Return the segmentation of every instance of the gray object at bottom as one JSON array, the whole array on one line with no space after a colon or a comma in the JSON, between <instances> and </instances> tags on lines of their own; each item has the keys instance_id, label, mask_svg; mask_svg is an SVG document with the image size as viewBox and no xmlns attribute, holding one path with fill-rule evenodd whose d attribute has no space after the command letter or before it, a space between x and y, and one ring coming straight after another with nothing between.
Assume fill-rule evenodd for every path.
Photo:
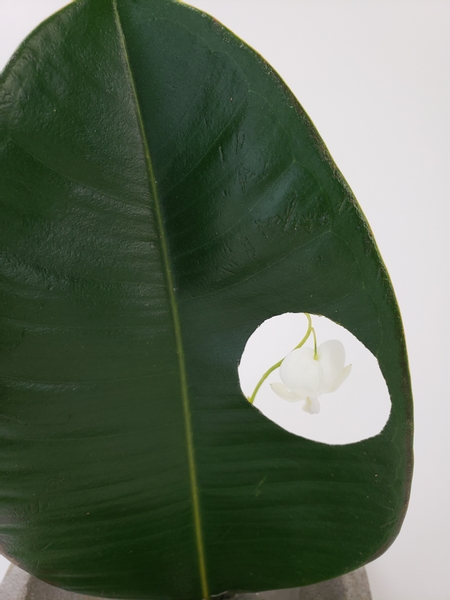
<instances>
[{"instance_id":1,"label":"gray object at bottom","mask_svg":"<svg viewBox=\"0 0 450 600\"><path fill-rule=\"evenodd\" d=\"M360 569L335 579L304 587L255 593L245 593L233 595L224 594L215 598L234 600L371 600L369 585L365 569ZM0 600L101 600L101 599L65 591L47 584L37 579L15 566L11 565L0 588Z\"/></svg>"}]
</instances>

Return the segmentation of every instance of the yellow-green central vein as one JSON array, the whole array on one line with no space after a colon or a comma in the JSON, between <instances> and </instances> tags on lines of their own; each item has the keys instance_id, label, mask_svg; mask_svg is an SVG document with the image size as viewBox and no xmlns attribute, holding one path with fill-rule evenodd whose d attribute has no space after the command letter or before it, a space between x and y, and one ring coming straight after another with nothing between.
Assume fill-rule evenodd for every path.
<instances>
[{"instance_id":1,"label":"yellow-green central vein","mask_svg":"<svg viewBox=\"0 0 450 600\"><path fill-rule=\"evenodd\" d=\"M146 136L135 83L129 59L127 46L117 7L117 0L112 0L115 20L129 75L130 83L132 88L140 134L142 141L148 173L149 182L154 203L157 226L159 231L162 255L167 284L176 342L176 346L180 375L180 383L186 435L188 463L194 526L202 592L204 599L209 598L203 537L201 520L194 447L185 359L178 306L174 291L174 285L167 242L158 191L152 162Z\"/></svg>"}]
</instances>

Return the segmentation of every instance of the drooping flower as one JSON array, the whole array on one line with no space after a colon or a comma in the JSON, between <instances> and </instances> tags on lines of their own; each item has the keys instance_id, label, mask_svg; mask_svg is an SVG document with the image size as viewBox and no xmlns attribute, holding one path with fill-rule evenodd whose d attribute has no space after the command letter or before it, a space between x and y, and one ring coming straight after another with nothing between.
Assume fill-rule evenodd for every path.
<instances>
[{"instance_id":1,"label":"drooping flower","mask_svg":"<svg viewBox=\"0 0 450 600\"><path fill-rule=\"evenodd\" d=\"M305 401L303 409L312 414L318 413L320 409L318 398L321 394L335 391L343 383L350 373L351 365L344 366L345 362L345 350L343 344L337 340L329 340L318 346L316 356L313 349L303 346L292 351L282 362L280 368L280 377L282 382L271 383L272 390L280 397L291 402Z\"/></svg>"}]
</instances>

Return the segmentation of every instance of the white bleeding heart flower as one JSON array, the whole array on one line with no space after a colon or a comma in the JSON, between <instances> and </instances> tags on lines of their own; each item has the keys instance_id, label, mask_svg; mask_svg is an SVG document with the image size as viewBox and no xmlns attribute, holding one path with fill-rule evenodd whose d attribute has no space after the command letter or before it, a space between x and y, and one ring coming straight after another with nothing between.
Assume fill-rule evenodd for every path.
<instances>
[{"instance_id":1,"label":"white bleeding heart flower","mask_svg":"<svg viewBox=\"0 0 450 600\"><path fill-rule=\"evenodd\" d=\"M316 356L312 348L302 346L289 353L280 365L280 377L282 382L271 383L272 390L280 397L291 402L305 401L303 409L312 414L318 413L320 409L318 398L321 394L335 391L343 383L350 373L351 365L344 366L345 362L345 350L343 344L337 340L329 340L318 346Z\"/></svg>"}]
</instances>

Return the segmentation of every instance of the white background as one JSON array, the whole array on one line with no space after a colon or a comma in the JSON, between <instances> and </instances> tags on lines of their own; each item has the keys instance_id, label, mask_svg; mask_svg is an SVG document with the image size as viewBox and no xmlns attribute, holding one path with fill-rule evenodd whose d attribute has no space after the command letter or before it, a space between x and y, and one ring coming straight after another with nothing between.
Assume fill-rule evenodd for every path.
<instances>
[{"instance_id":1,"label":"white background","mask_svg":"<svg viewBox=\"0 0 450 600\"><path fill-rule=\"evenodd\" d=\"M411 502L403 529L392 547L368 568L374 600L450 600L450 487L449 483L450 449L450 408L448 386L449 294L449 260L450 184L450 2L443 0L195 0L190 3L214 15L261 53L283 77L312 118L337 163L355 193L371 225L394 284L405 324L415 399L416 433L416 463ZM66 3L59 0L0 0L0 67L22 39L41 19Z\"/></svg>"}]
</instances>

